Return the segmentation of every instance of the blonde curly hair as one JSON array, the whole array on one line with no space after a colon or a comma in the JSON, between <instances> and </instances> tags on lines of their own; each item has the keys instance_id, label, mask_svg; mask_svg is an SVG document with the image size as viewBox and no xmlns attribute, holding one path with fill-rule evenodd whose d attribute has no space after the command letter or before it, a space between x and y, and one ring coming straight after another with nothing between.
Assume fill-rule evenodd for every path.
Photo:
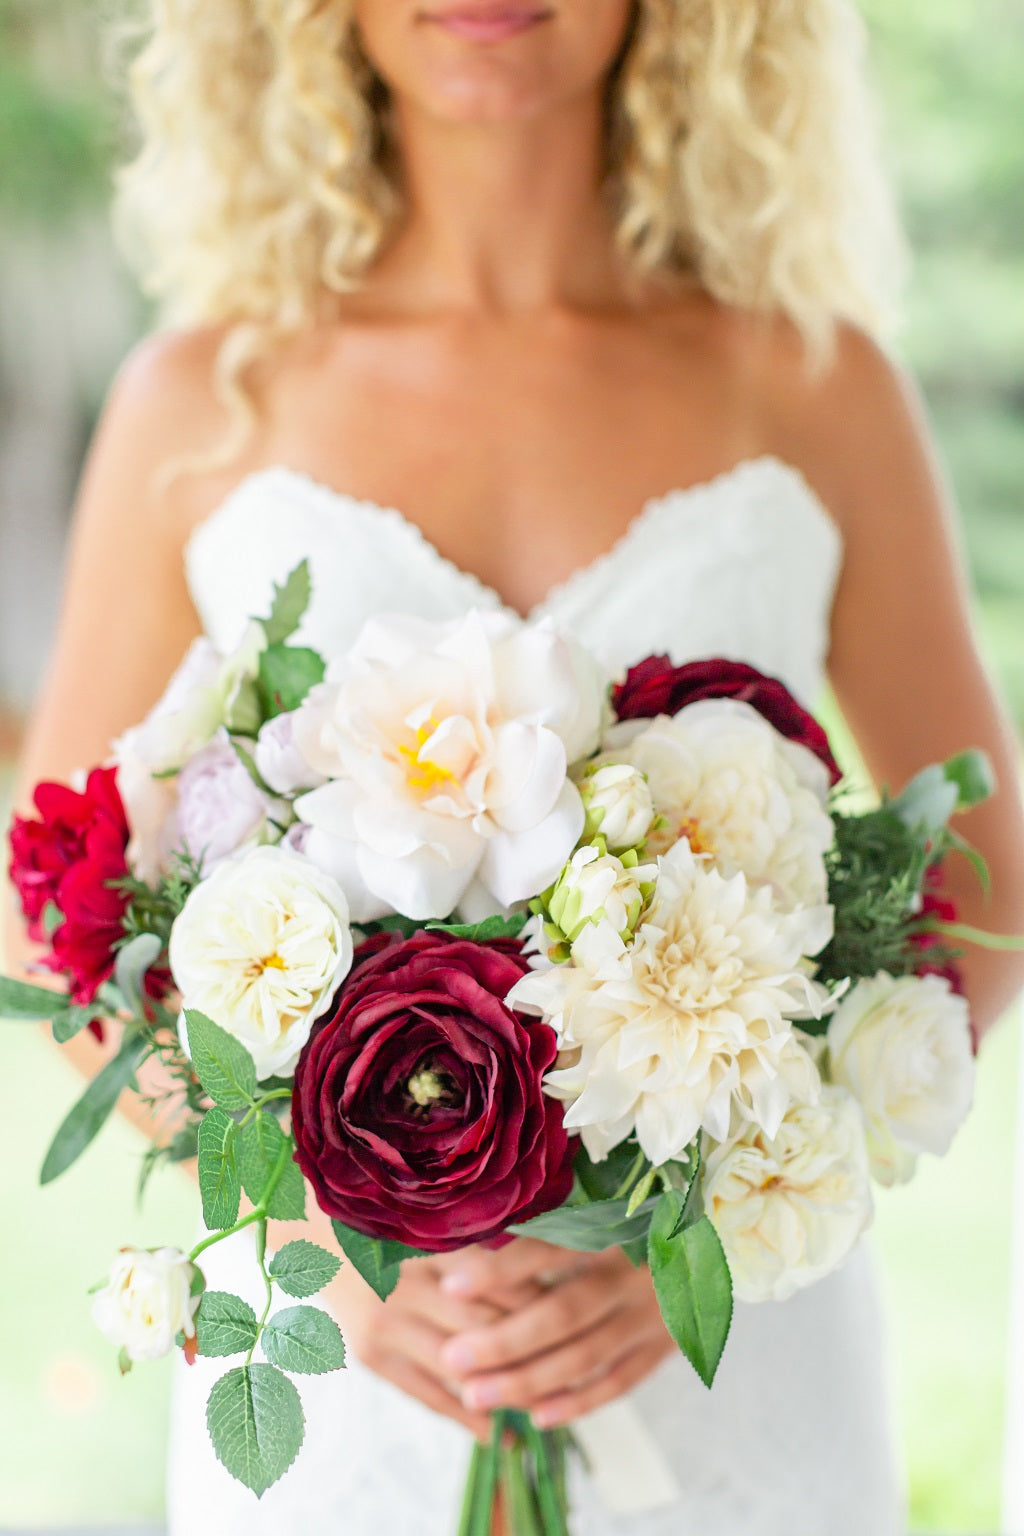
<instances>
[{"instance_id":1,"label":"blonde curly hair","mask_svg":"<svg viewBox=\"0 0 1024 1536\"><path fill-rule=\"evenodd\" d=\"M687 274L727 305L789 316L817 355L826 356L839 318L877 334L887 321L902 263L897 224L874 150L872 114L861 78L862 26L849 0L637 0L626 45L608 86L606 178L621 247L638 271ZM130 83L142 131L142 149L120 176L120 218L146 283L171 324L228 325L221 372L237 376L260 340L315 322L325 298L357 287L402 212L387 127L387 91L364 56L353 22L353 0L152 0L147 36L130 69Z\"/></svg>"}]
</instances>

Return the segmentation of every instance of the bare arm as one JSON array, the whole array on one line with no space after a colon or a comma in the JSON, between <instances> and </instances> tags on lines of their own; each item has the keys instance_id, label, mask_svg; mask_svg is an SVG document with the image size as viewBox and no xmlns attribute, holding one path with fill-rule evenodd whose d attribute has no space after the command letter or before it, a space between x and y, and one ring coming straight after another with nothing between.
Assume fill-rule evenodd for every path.
<instances>
[{"instance_id":1,"label":"bare arm","mask_svg":"<svg viewBox=\"0 0 1024 1536\"><path fill-rule=\"evenodd\" d=\"M1024 820L1020 799L1018 750L977 652L948 493L931 447L917 394L908 380L862 337L845 336L838 365L819 402L841 486L834 501L846 540L845 560L835 608L830 669L837 697L876 784L899 788L924 765L971 746L983 747L993 762L999 790L990 801L961 819L957 827L985 856L993 880L987 900L965 859L953 858L947 881L962 920L996 932L1024 934ZM998 1019L1024 982L1024 955L997 954L971 946L962 963L975 1021L982 1032Z\"/></svg>"}]
</instances>

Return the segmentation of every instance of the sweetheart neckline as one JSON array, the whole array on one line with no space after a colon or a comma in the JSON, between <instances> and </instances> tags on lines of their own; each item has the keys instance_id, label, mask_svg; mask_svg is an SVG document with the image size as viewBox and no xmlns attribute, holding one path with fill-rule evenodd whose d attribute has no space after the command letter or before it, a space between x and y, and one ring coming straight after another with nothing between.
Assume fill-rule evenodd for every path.
<instances>
[{"instance_id":1,"label":"sweetheart neckline","mask_svg":"<svg viewBox=\"0 0 1024 1536\"><path fill-rule=\"evenodd\" d=\"M801 492L804 502L841 549L842 536L836 522L801 469L776 455L768 453L747 457L711 477L686 486L675 487L646 499L609 547L550 586L537 602L524 611L505 601L497 589L444 554L415 521L397 508L356 496L329 485L309 473L281 463L249 471L191 531L185 543L185 563L191 564L195 545L202 534L258 483L277 480L298 488L321 506L354 508L391 524L434 562L466 584L487 607L494 606L526 623L540 619L575 586L598 575L630 546L644 527L667 510L695 510L701 502L765 469L782 475Z\"/></svg>"}]
</instances>

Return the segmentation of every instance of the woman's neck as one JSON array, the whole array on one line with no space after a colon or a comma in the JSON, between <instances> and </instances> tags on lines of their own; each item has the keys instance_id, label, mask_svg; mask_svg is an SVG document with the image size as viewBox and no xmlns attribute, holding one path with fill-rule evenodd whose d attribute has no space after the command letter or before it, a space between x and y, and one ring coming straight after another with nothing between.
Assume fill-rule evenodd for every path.
<instances>
[{"instance_id":1,"label":"woman's neck","mask_svg":"<svg viewBox=\"0 0 1024 1536\"><path fill-rule=\"evenodd\" d=\"M533 121L493 124L439 122L404 102L395 113L406 216L373 270L372 288L417 310L458 309L496 314L621 303L626 293L625 267L616 249L613 220L602 193L602 107L598 98L583 98Z\"/></svg>"}]
</instances>

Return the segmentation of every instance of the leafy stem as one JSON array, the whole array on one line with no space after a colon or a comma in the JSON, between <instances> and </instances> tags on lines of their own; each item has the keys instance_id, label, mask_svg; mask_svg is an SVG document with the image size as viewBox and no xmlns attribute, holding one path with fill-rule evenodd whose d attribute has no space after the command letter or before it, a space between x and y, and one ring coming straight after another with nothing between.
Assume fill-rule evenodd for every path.
<instances>
[{"instance_id":1,"label":"leafy stem","mask_svg":"<svg viewBox=\"0 0 1024 1536\"><path fill-rule=\"evenodd\" d=\"M253 1355L269 1316L273 1301L272 1281L266 1266L266 1253L267 1219L265 1213L260 1219L257 1235L257 1259L265 1287L265 1303L262 1315L259 1319L255 1335L246 1357L245 1363L246 1367L251 1363Z\"/></svg>"},{"instance_id":2,"label":"leafy stem","mask_svg":"<svg viewBox=\"0 0 1024 1536\"><path fill-rule=\"evenodd\" d=\"M278 1157L259 1202L251 1211L242 1216L231 1226L213 1233L198 1243L189 1255L190 1262L194 1262L203 1251L250 1225L262 1223L257 1239L261 1270L269 1287L270 1283L264 1265L267 1215L270 1202L286 1166L291 1145L290 1140L284 1139Z\"/></svg>"}]
</instances>

